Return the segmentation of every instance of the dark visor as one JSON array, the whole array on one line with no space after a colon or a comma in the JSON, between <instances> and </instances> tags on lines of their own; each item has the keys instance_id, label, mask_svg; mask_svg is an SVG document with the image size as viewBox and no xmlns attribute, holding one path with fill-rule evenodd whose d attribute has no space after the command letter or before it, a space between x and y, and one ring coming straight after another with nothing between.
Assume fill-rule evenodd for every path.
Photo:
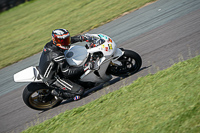
<instances>
[{"instance_id":1,"label":"dark visor","mask_svg":"<svg viewBox=\"0 0 200 133\"><path fill-rule=\"evenodd\" d=\"M60 39L56 37L55 39L56 43L61 44L63 46L68 46L70 43L70 37L68 37L64 39Z\"/></svg>"}]
</instances>

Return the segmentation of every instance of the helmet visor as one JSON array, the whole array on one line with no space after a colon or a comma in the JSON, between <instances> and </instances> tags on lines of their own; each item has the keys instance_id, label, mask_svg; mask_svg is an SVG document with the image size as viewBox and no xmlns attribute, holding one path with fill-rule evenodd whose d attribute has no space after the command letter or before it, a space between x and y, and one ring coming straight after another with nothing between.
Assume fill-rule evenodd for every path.
<instances>
[{"instance_id":1,"label":"helmet visor","mask_svg":"<svg viewBox=\"0 0 200 133\"><path fill-rule=\"evenodd\" d=\"M61 45L64 46L68 46L69 45L71 41L70 37L64 38L66 39L61 39L56 37L55 39L56 43Z\"/></svg>"}]
</instances>

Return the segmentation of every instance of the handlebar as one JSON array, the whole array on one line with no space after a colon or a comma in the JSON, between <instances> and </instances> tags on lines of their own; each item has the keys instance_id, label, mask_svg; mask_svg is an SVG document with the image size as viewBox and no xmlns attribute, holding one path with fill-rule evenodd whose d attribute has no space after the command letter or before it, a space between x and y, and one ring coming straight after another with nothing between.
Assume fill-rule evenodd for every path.
<instances>
[{"instance_id":1,"label":"handlebar","mask_svg":"<svg viewBox=\"0 0 200 133\"><path fill-rule=\"evenodd\" d=\"M95 47L100 45L104 43L105 41L105 40L96 34L90 34L88 33L86 34L85 35L88 40L89 44L90 45L86 44L85 46L87 49Z\"/></svg>"}]
</instances>

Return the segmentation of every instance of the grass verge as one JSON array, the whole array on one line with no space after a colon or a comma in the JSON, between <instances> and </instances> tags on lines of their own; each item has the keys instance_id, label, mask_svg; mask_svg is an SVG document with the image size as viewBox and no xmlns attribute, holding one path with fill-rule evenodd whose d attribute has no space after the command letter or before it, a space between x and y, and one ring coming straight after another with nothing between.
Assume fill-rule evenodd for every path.
<instances>
[{"instance_id":1,"label":"grass verge","mask_svg":"<svg viewBox=\"0 0 200 133\"><path fill-rule=\"evenodd\" d=\"M51 38L51 33L53 29L60 28L65 28L69 30L72 35L76 35L80 33L97 27L115 18L128 11L139 8L146 4L156 0L108 0L61 0L57 1L53 0L34 0L30 2L27 2L7 11L0 14L0 48L1 46L0 53L1 53L0 60L0 69L13 63L32 55L41 51L43 47Z\"/></svg>"},{"instance_id":2,"label":"grass verge","mask_svg":"<svg viewBox=\"0 0 200 133\"><path fill-rule=\"evenodd\" d=\"M70 132L97 133L100 132L105 133L138 132L145 133L160 132L164 133L175 132L189 132L196 133L200 131L200 93L199 89L200 85L199 78L200 80L200 55L192 59L182 62L180 62L165 70L157 72L156 74L150 74L135 81L130 85L108 94L84 106L70 110L60 114L57 116L38 125L30 128L23 133L33 132L42 133L57 132L61 133Z\"/></svg>"}]
</instances>

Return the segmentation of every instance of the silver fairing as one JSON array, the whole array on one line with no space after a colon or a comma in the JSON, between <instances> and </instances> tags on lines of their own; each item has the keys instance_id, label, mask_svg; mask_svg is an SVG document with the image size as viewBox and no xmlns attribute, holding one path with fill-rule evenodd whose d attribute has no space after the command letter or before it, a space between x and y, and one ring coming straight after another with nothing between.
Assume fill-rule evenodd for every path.
<instances>
[{"instance_id":1,"label":"silver fairing","mask_svg":"<svg viewBox=\"0 0 200 133\"><path fill-rule=\"evenodd\" d=\"M64 54L67 61L70 66L80 66L84 64L87 58L88 54L87 50L84 46L80 46L77 45L70 47L70 49L65 51Z\"/></svg>"}]
</instances>

